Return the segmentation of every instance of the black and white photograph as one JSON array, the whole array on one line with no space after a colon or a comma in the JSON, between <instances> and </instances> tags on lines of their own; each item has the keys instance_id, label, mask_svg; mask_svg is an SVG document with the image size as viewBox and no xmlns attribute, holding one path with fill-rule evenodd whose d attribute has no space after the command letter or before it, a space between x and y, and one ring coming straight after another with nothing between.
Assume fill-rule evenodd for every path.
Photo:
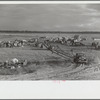
<instances>
[{"instance_id":1,"label":"black and white photograph","mask_svg":"<svg viewBox=\"0 0 100 100\"><path fill-rule=\"evenodd\" d=\"M100 4L90 4L84 3L86 4L78 3L73 4L67 3L69 4L0 4L0 80L30 80L34 81L41 80L94 80L100 80Z\"/></svg>"}]
</instances>

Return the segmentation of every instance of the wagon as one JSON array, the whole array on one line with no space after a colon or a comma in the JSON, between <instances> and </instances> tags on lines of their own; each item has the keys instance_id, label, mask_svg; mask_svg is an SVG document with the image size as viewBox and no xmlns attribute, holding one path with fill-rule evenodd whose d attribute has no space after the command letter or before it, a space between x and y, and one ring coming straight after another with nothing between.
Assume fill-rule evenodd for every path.
<instances>
[{"instance_id":1,"label":"wagon","mask_svg":"<svg viewBox=\"0 0 100 100\"><path fill-rule=\"evenodd\" d=\"M73 61L77 64L87 64L88 62L88 60L86 56L84 55L86 54L80 53L76 53L75 57L74 55L74 60Z\"/></svg>"}]
</instances>

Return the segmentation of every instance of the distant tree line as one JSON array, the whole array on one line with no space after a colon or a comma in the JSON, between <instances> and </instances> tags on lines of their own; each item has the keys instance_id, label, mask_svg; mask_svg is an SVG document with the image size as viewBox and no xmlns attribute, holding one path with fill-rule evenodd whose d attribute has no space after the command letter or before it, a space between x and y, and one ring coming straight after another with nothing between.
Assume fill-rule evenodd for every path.
<instances>
[{"instance_id":1,"label":"distant tree line","mask_svg":"<svg viewBox=\"0 0 100 100\"><path fill-rule=\"evenodd\" d=\"M98 31L34 31L22 30L23 31L15 30L0 30L0 33L54 33L52 34L56 33L61 34L59 33L68 34L83 34L81 33L88 34L100 34L100 32Z\"/></svg>"}]
</instances>

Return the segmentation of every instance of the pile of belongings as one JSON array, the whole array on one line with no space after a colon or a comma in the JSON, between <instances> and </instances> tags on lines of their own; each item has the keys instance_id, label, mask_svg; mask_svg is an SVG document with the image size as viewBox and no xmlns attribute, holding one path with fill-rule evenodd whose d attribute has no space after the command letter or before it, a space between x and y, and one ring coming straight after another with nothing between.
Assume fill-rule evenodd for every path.
<instances>
[{"instance_id":1,"label":"pile of belongings","mask_svg":"<svg viewBox=\"0 0 100 100\"><path fill-rule=\"evenodd\" d=\"M11 61L7 60L4 62L0 62L0 67L3 68L8 68L13 69L17 68L24 67L28 64L28 61L26 60L19 60L16 58L12 58L14 59L9 60Z\"/></svg>"}]
</instances>

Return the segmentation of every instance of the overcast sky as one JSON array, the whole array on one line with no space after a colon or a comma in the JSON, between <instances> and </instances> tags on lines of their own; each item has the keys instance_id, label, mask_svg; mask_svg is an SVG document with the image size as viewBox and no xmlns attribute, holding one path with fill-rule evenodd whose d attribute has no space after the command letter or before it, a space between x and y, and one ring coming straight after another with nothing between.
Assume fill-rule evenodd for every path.
<instances>
[{"instance_id":1,"label":"overcast sky","mask_svg":"<svg viewBox=\"0 0 100 100\"><path fill-rule=\"evenodd\" d=\"M1 4L0 7L0 30L25 30L42 31L100 31L100 4L64 4L35 4L21 5L14 4L10 5L4 4L6 5Z\"/></svg>"}]
</instances>

